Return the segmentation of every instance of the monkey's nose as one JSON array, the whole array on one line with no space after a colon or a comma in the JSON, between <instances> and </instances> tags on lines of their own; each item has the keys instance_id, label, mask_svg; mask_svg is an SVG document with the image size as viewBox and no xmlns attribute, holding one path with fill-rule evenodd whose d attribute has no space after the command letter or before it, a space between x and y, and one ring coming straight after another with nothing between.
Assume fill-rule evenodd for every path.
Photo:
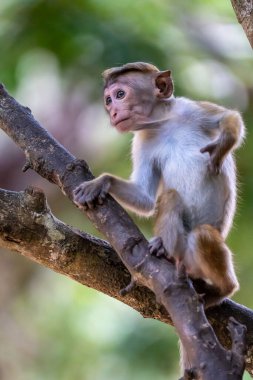
<instances>
[{"instance_id":1,"label":"monkey's nose","mask_svg":"<svg viewBox=\"0 0 253 380\"><path fill-rule=\"evenodd\" d=\"M114 121L117 117L117 112L116 111L112 111L112 116L111 116Z\"/></svg>"}]
</instances>

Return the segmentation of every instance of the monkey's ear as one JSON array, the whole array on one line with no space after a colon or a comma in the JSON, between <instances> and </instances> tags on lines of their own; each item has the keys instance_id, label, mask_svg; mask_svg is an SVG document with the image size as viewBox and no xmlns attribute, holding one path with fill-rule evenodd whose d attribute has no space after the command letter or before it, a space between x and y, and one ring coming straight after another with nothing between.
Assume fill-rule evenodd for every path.
<instances>
[{"instance_id":1,"label":"monkey's ear","mask_svg":"<svg viewBox=\"0 0 253 380\"><path fill-rule=\"evenodd\" d=\"M168 98L172 95L173 91L173 82L171 76L171 71L169 70L165 70L167 71L162 71L158 73L155 79L155 87L156 85L155 91L155 95L159 98Z\"/></svg>"}]
</instances>

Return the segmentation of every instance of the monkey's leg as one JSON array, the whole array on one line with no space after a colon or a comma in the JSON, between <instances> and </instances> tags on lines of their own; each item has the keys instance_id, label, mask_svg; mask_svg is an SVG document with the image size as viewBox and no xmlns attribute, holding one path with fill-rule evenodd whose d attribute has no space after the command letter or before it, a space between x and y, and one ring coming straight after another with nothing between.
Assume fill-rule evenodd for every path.
<instances>
[{"instance_id":1,"label":"monkey's leg","mask_svg":"<svg viewBox=\"0 0 253 380\"><path fill-rule=\"evenodd\" d=\"M183 217L184 207L183 202L179 194L176 190L172 189L165 192L158 199L156 207L156 219L154 231L155 231L155 237L150 242L150 253L160 255L163 253L169 259L175 259L177 262L183 258L186 247L186 234L183 222Z\"/></svg>"},{"instance_id":2,"label":"monkey's leg","mask_svg":"<svg viewBox=\"0 0 253 380\"><path fill-rule=\"evenodd\" d=\"M202 279L207 283L205 295L205 306L209 307L222 301L222 299L233 294L239 287L234 269L231 252L225 243L224 240L218 231L213 227L209 225L202 225L197 227L189 234L188 239L187 250L185 256L185 263L187 272L191 278L198 278Z\"/></svg>"}]
</instances>

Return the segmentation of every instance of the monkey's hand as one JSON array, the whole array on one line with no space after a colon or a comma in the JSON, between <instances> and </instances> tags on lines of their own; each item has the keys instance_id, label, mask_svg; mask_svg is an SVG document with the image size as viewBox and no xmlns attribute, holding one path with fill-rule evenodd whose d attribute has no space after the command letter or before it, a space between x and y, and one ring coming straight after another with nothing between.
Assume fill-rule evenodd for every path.
<instances>
[{"instance_id":1,"label":"monkey's hand","mask_svg":"<svg viewBox=\"0 0 253 380\"><path fill-rule=\"evenodd\" d=\"M110 177L107 175L103 175L91 181L84 182L76 188L73 192L74 198L74 202L78 205L84 206L84 209L93 209L97 204L102 205L109 191L110 185Z\"/></svg>"},{"instance_id":2,"label":"monkey's hand","mask_svg":"<svg viewBox=\"0 0 253 380\"><path fill-rule=\"evenodd\" d=\"M214 142L207 145L201 149L200 150L201 153L209 153L210 157L210 161L208 164L208 168L211 173L216 175L220 174L221 167L224 159L225 155L224 149L222 149L222 145L220 140L218 138L218 140Z\"/></svg>"}]
</instances>

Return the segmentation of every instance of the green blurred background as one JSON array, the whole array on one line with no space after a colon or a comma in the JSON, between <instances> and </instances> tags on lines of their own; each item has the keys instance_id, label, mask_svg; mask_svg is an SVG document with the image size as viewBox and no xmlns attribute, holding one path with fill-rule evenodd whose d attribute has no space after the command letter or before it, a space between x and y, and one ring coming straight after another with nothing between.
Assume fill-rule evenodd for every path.
<instances>
[{"instance_id":1,"label":"green blurred background","mask_svg":"<svg viewBox=\"0 0 253 380\"><path fill-rule=\"evenodd\" d=\"M253 146L253 98L252 53L247 39L237 21L229 1L211 0L196 0L192 2L185 0L124 0L116 2L112 0L0 0L0 80L21 103L30 107L38 120L74 154L87 160L95 174L107 171L127 178L131 169L129 152L131 136L118 134L111 129L103 109L101 71L108 67L139 60L151 62L163 69L170 68L174 75L176 94L215 102L239 109L243 114L248 130L246 144L236 153L239 170L239 204L235 224L229 238L229 245L235 253L235 260L241 288L234 299L253 309L252 288L253 256L251 250L253 243L253 156L251 150ZM43 268L16 254L1 250L0 259L0 380L128 380L175 379L179 378L177 338L172 328L156 321L145 320L127 306ZM81 214L61 195L59 190L31 172L21 173L24 158L22 152L0 131L0 187L22 191L29 183L43 188L48 197L51 208L58 218L93 234L98 234ZM137 220L147 237L151 236L152 222Z\"/></svg>"}]
</instances>

